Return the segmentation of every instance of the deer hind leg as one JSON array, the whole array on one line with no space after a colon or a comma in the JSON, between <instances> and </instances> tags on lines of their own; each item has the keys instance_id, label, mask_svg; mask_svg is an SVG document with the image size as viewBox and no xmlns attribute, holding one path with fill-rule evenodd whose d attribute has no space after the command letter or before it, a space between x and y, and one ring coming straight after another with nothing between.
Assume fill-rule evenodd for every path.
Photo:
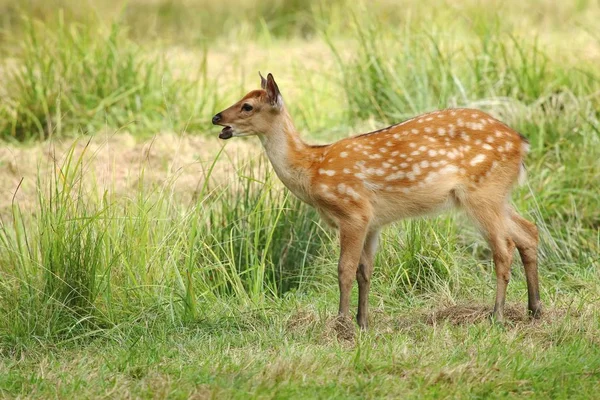
<instances>
[{"instance_id":1,"label":"deer hind leg","mask_svg":"<svg viewBox=\"0 0 600 400\"><path fill-rule=\"evenodd\" d=\"M464 206L469 214L477 223L482 230L492 250L496 276L496 296L493 316L496 321L502 322L504 319L503 315L507 288L510 278L510 272L515 246L515 244L508 231L507 226L508 215L506 213L504 204L498 204L485 199L479 199L471 198Z\"/></svg>"},{"instance_id":2,"label":"deer hind leg","mask_svg":"<svg viewBox=\"0 0 600 400\"><path fill-rule=\"evenodd\" d=\"M517 248L524 266L528 292L528 309L532 317L537 318L541 317L541 305L539 291L537 254L538 250L538 231L536 225L523 218L513 209L509 207L509 232Z\"/></svg>"},{"instance_id":3,"label":"deer hind leg","mask_svg":"<svg viewBox=\"0 0 600 400\"><path fill-rule=\"evenodd\" d=\"M359 289L359 300L357 318L358 323L360 328L364 330L367 329L368 323L368 300L371 278L374 266L374 259L378 244L379 236L379 229L369 231L365 241L360 259L360 261L356 275Z\"/></svg>"}]
</instances>

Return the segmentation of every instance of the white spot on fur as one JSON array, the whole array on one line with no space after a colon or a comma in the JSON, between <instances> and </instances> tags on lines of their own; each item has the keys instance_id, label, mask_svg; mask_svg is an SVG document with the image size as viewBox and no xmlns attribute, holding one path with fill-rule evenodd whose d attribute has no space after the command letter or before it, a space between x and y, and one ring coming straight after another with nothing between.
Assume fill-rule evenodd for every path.
<instances>
[{"instance_id":1,"label":"white spot on fur","mask_svg":"<svg viewBox=\"0 0 600 400\"><path fill-rule=\"evenodd\" d=\"M457 166L450 164L439 170L439 173L442 174L446 174L455 173L459 170Z\"/></svg>"},{"instance_id":2,"label":"white spot on fur","mask_svg":"<svg viewBox=\"0 0 600 400\"><path fill-rule=\"evenodd\" d=\"M389 181L403 179L406 175L404 171L400 171L393 173L385 177L385 181Z\"/></svg>"},{"instance_id":3,"label":"white spot on fur","mask_svg":"<svg viewBox=\"0 0 600 400\"><path fill-rule=\"evenodd\" d=\"M346 168L344 168L343 171L345 174L350 174L352 171L350 169Z\"/></svg>"},{"instance_id":4,"label":"white spot on fur","mask_svg":"<svg viewBox=\"0 0 600 400\"><path fill-rule=\"evenodd\" d=\"M419 155L420 153L420 151L416 150L417 151L412 151L414 152L410 153L410 155L415 156Z\"/></svg>"},{"instance_id":5,"label":"white spot on fur","mask_svg":"<svg viewBox=\"0 0 600 400\"><path fill-rule=\"evenodd\" d=\"M432 157L436 156L437 155L437 151L432 149L431 148L428 152L428 155Z\"/></svg>"},{"instance_id":6,"label":"white spot on fur","mask_svg":"<svg viewBox=\"0 0 600 400\"><path fill-rule=\"evenodd\" d=\"M334 176L336 172L335 170L330 170L320 169L318 170L319 174L323 175Z\"/></svg>"},{"instance_id":7,"label":"white spot on fur","mask_svg":"<svg viewBox=\"0 0 600 400\"><path fill-rule=\"evenodd\" d=\"M428 149L427 148L426 146L421 146L420 148L419 146L419 151L424 152Z\"/></svg>"},{"instance_id":8,"label":"white spot on fur","mask_svg":"<svg viewBox=\"0 0 600 400\"><path fill-rule=\"evenodd\" d=\"M417 146L416 143L412 142L410 144L409 142L409 147L414 148L418 147Z\"/></svg>"},{"instance_id":9,"label":"white spot on fur","mask_svg":"<svg viewBox=\"0 0 600 400\"><path fill-rule=\"evenodd\" d=\"M348 155L348 153L346 152L341 152L340 155L341 158L346 158Z\"/></svg>"},{"instance_id":10,"label":"white spot on fur","mask_svg":"<svg viewBox=\"0 0 600 400\"><path fill-rule=\"evenodd\" d=\"M423 160L422 162L421 160L420 166L423 168L428 168L429 166L429 161L425 160Z\"/></svg>"},{"instance_id":11,"label":"white spot on fur","mask_svg":"<svg viewBox=\"0 0 600 400\"><path fill-rule=\"evenodd\" d=\"M416 129L413 129L410 131L414 134L418 134L420 132Z\"/></svg>"},{"instance_id":12,"label":"white spot on fur","mask_svg":"<svg viewBox=\"0 0 600 400\"><path fill-rule=\"evenodd\" d=\"M473 158L470 162L470 165L473 166L474 166L484 161L486 157L486 156L482 154L479 154Z\"/></svg>"},{"instance_id":13,"label":"white spot on fur","mask_svg":"<svg viewBox=\"0 0 600 400\"><path fill-rule=\"evenodd\" d=\"M431 133L433 132L432 128L428 127L424 128L424 131L427 133Z\"/></svg>"},{"instance_id":14,"label":"white spot on fur","mask_svg":"<svg viewBox=\"0 0 600 400\"><path fill-rule=\"evenodd\" d=\"M491 150L493 149L490 145L486 143L486 144L483 145L482 148L487 150Z\"/></svg>"},{"instance_id":15,"label":"white spot on fur","mask_svg":"<svg viewBox=\"0 0 600 400\"><path fill-rule=\"evenodd\" d=\"M349 187L346 189L346 193L351 196L354 200L359 200L360 198L360 197L359 193L354 190L353 188Z\"/></svg>"},{"instance_id":16,"label":"white spot on fur","mask_svg":"<svg viewBox=\"0 0 600 400\"><path fill-rule=\"evenodd\" d=\"M439 129L437 131L438 135L442 136L446 134L446 130L443 128L438 128Z\"/></svg>"},{"instance_id":17,"label":"white spot on fur","mask_svg":"<svg viewBox=\"0 0 600 400\"><path fill-rule=\"evenodd\" d=\"M432 182L434 179L438 177L438 173L436 172L430 172L427 176L424 181L428 183Z\"/></svg>"}]
</instances>

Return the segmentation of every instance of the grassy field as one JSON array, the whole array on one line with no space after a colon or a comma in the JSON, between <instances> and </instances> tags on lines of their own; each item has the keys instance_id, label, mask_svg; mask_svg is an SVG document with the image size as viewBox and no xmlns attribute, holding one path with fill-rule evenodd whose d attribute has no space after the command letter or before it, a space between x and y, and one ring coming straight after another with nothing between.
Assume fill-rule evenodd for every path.
<instances>
[{"instance_id":1,"label":"grassy field","mask_svg":"<svg viewBox=\"0 0 600 400\"><path fill-rule=\"evenodd\" d=\"M102 2L0 0L0 396L11 398L595 398L600 388L600 49L600 8L595 1L379 1L374 2L251 0L110 0ZM258 140L219 141L210 116L259 86L258 71L274 73L298 128L309 141L321 143L385 126L433 109L460 106L480 108L506 122L531 140L527 183L514 191L513 204L540 228L540 280L544 315L534 322L526 316L526 287L521 264L515 261L508 292L507 321L502 327L488 321L496 283L489 248L461 214L398 223L384 230L371 293L370 330L340 333L334 326L337 309L337 236L320 222L316 214L285 191L261 153Z\"/></svg>"}]
</instances>

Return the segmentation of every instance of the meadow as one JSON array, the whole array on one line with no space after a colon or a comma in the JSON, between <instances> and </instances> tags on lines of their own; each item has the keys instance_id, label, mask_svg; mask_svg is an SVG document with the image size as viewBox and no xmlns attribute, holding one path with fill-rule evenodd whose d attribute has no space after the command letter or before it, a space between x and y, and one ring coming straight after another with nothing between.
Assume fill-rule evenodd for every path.
<instances>
[{"instance_id":1,"label":"meadow","mask_svg":"<svg viewBox=\"0 0 600 400\"><path fill-rule=\"evenodd\" d=\"M600 7L596 1L466 1L228 0L109 0L101 2L0 0L0 397L11 398L595 398L600 388L600 149ZM373 277L369 331L340 335L336 329L338 237L313 212L282 187L255 138L219 141L210 117L260 85L258 71L274 73L297 128L309 143L322 143L383 127L438 108L471 107L484 110L516 129L531 141L526 183L513 191L513 205L540 228L540 280L543 316L533 321L526 314L526 288L522 264L515 256L504 325L489 321L496 283L489 247L461 213L396 223L384 230Z\"/></svg>"}]
</instances>

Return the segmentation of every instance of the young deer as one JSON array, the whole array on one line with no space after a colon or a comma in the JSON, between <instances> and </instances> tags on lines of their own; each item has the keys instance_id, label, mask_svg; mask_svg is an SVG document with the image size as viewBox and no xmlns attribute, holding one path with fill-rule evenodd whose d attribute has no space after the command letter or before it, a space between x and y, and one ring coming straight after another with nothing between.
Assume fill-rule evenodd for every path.
<instances>
[{"instance_id":1,"label":"young deer","mask_svg":"<svg viewBox=\"0 0 600 400\"><path fill-rule=\"evenodd\" d=\"M528 290L528 310L536 318L541 312L538 284L537 259L538 232L535 225L521 217L508 203L510 191L520 176L524 175L523 159L528 150L528 141L518 133L489 115L475 109L450 109L432 112L380 130L343 139L329 145L317 146L304 143L295 128L273 76L269 73L267 79L261 78L261 90L251 91L238 102L213 117L213 124L225 126L219 136L222 140L234 137L258 135L277 175L287 188L303 201L315 207L326 222L340 230L340 250L338 277L340 294L339 313L342 318L348 316L351 287L356 276L359 289L357 322L364 330L367 326L368 295L379 233L383 226L399 219L427 214L452 207L461 207L477 223L491 246L497 279L496 299L493 314L496 320L502 321L506 292L515 245L524 264Z\"/></svg>"}]
</instances>

